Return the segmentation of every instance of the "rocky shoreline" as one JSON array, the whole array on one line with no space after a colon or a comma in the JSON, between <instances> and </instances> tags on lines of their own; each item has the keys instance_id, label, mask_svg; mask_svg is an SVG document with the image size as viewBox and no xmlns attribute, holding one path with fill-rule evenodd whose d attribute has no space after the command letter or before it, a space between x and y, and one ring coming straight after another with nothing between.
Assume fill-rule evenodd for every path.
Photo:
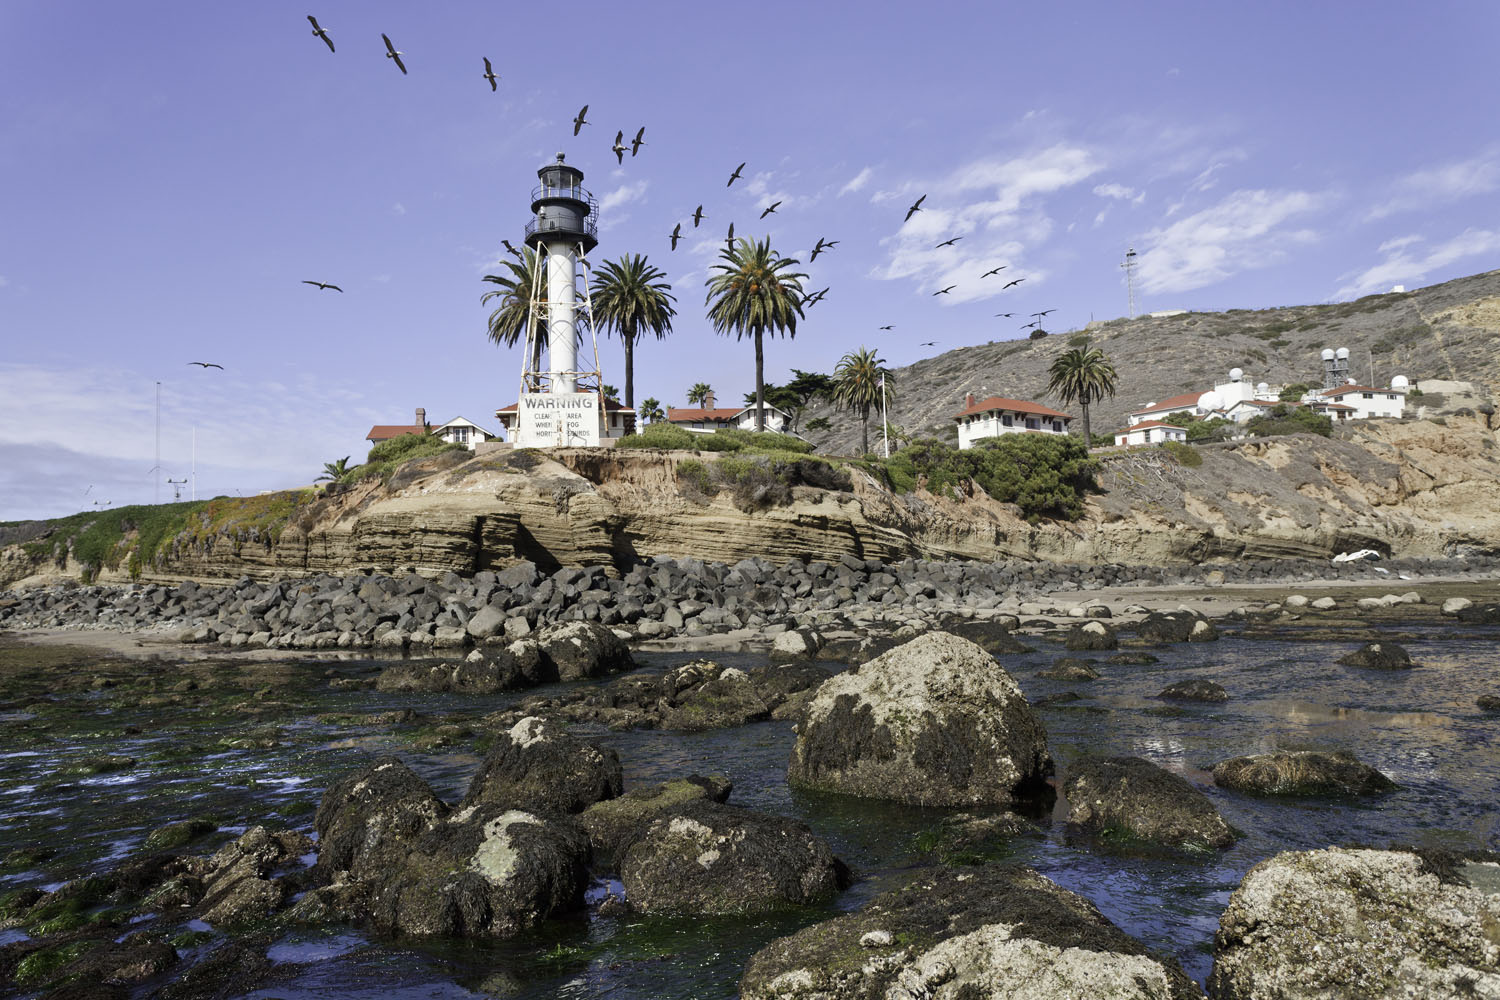
<instances>
[{"instance_id":1,"label":"rocky shoreline","mask_svg":"<svg viewBox=\"0 0 1500 1000\"><path fill-rule=\"evenodd\" d=\"M773 564L757 557L730 564L655 557L618 576L599 566L564 568L548 574L529 561L478 574L317 576L262 582L247 577L222 588L197 584L62 585L0 594L0 630L76 628L152 632L171 640L237 649L322 650L377 650L382 656L441 656L510 643L550 624L595 621L630 641L689 640L747 632L763 641L792 629L840 623L931 626L946 618L1044 614L1041 598L1086 608L1088 593L1158 587L1196 588L1312 582L1387 583L1398 592L1411 582L1437 578L1490 578L1500 571L1500 556L1330 564L1306 560L1257 560L1212 567L1178 567L907 561L892 563L846 555L834 560Z\"/></svg>"}]
</instances>

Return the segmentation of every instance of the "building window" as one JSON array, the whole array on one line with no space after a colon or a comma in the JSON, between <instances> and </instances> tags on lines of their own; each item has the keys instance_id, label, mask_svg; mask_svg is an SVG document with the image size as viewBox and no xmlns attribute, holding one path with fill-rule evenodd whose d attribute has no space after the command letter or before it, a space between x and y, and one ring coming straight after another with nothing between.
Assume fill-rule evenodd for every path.
<instances>
[{"instance_id":1,"label":"building window","mask_svg":"<svg viewBox=\"0 0 1500 1000\"><path fill-rule=\"evenodd\" d=\"M1061 421L1053 421L1053 430L1059 433L1064 432L1064 427Z\"/></svg>"},{"instance_id":2,"label":"building window","mask_svg":"<svg viewBox=\"0 0 1500 1000\"><path fill-rule=\"evenodd\" d=\"M1013 426L1013 419L1010 415L1001 416L1001 422L1003 426L1008 427Z\"/></svg>"},{"instance_id":3,"label":"building window","mask_svg":"<svg viewBox=\"0 0 1500 1000\"><path fill-rule=\"evenodd\" d=\"M1144 442L1148 443L1151 441L1152 433L1150 429L1144 430L1144 436L1143 438Z\"/></svg>"},{"instance_id":4,"label":"building window","mask_svg":"<svg viewBox=\"0 0 1500 1000\"><path fill-rule=\"evenodd\" d=\"M1025 428L1034 430L1039 429L1039 421L1033 418L1027 418L1025 421Z\"/></svg>"},{"instance_id":5,"label":"building window","mask_svg":"<svg viewBox=\"0 0 1500 1000\"><path fill-rule=\"evenodd\" d=\"M1362 399L1373 399L1375 394L1367 392L1362 394Z\"/></svg>"}]
</instances>

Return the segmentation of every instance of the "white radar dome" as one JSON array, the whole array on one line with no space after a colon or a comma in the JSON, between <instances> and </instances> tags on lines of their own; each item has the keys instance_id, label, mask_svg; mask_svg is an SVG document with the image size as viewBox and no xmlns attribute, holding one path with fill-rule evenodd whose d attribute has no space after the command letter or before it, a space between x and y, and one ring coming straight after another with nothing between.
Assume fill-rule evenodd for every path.
<instances>
[{"instance_id":1,"label":"white radar dome","mask_svg":"<svg viewBox=\"0 0 1500 1000\"><path fill-rule=\"evenodd\" d=\"M1329 361L1334 359L1336 353L1331 349L1324 349L1321 353L1321 359L1324 361Z\"/></svg>"},{"instance_id":2,"label":"white radar dome","mask_svg":"<svg viewBox=\"0 0 1500 1000\"><path fill-rule=\"evenodd\" d=\"M1337 349L1335 356L1340 360L1346 360L1350 357L1350 352L1348 348L1344 347Z\"/></svg>"},{"instance_id":3,"label":"white radar dome","mask_svg":"<svg viewBox=\"0 0 1500 1000\"><path fill-rule=\"evenodd\" d=\"M1237 367L1230 370L1229 377L1232 382L1239 382L1243 377L1243 370Z\"/></svg>"},{"instance_id":4,"label":"white radar dome","mask_svg":"<svg viewBox=\"0 0 1500 1000\"><path fill-rule=\"evenodd\" d=\"M1394 389L1405 389L1409 387L1409 381L1407 377L1402 375L1396 375L1391 381L1391 387Z\"/></svg>"},{"instance_id":5,"label":"white radar dome","mask_svg":"<svg viewBox=\"0 0 1500 1000\"><path fill-rule=\"evenodd\" d=\"M1256 391L1260 393L1266 393L1269 389L1268 383L1264 382L1259 382L1256 387Z\"/></svg>"},{"instance_id":6,"label":"white radar dome","mask_svg":"<svg viewBox=\"0 0 1500 1000\"><path fill-rule=\"evenodd\" d=\"M1211 390L1204 393L1199 397L1198 404L1200 408L1207 410L1217 410L1223 407L1223 398L1216 392Z\"/></svg>"}]
</instances>

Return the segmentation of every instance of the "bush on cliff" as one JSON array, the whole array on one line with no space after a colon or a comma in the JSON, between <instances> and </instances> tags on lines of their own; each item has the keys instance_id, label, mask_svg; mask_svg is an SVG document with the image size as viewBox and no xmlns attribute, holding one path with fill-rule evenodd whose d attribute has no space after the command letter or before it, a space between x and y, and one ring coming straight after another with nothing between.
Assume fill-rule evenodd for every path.
<instances>
[{"instance_id":1,"label":"bush on cliff","mask_svg":"<svg viewBox=\"0 0 1500 1000\"><path fill-rule=\"evenodd\" d=\"M710 434L696 434L672 424L660 422L647 425L637 433L622 437L616 445L620 448L654 448L670 450L689 450L767 454L783 453L797 455L810 453L814 448L810 443L789 435L772 432L755 432L736 429L722 429Z\"/></svg>"},{"instance_id":2,"label":"bush on cliff","mask_svg":"<svg viewBox=\"0 0 1500 1000\"><path fill-rule=\"evenodd\" d=\"M971 449L961 450L934 439L917 440L882 463L869 463L866 467L878 475L882 473L895 492L909 493L921 485L935 495L961 496L971 483L998 501L1016 504L1027 518L1034 522L1044 517L1075 520L1082 515L1084 494L1097 488L1095 478L1098 468L1081 441L1071 435L1009 434L983 441Z\"/></svg>"},{"instance_id":3,"label":"bush on cliff","mask_svg":"<svg viewBox=\"0 0 1500 1000\"><path fill-rule=\"evenodd\" d=\"M741 454L727 455L706 463L691 458L677 463L676 476L680 494L692 502L703 504L723 490L731 491L735 507L750 512L787 504L791 498L791 487L801 485L836 491L853 489L847 472L821 460L770 455Z\"/></svg>"},{"instance_id":4,"label":"bush on cliff","mask_svg":"<svg viewBox=\"0 0 1500 1000\"><path fill-rule=\"evenodd\" d=\"M1282 404L1272 408L1268 413L1252 417L1246 425L1246 432L1251 436L1261 437L1300 433L1312 433L1327 437L1331 434L1332 420L1328 417L1319 415L1304 407L1295 407Z\"/></svg>"},{"instance_id":5,"label":"bush on cliff","mask_svg":"<svg viewBox=\"0 0 1500 1000\"><path fill-rule=\"evenodd\" d=\"M446 441L433 435L409 433L382 442L371 448L365 464L356 467L348 472L340 479L339 483L352 483L378 477L387 482L398 466L415 459L457 451L468 451L464 445Z\"/></svg>"}]
</instances>

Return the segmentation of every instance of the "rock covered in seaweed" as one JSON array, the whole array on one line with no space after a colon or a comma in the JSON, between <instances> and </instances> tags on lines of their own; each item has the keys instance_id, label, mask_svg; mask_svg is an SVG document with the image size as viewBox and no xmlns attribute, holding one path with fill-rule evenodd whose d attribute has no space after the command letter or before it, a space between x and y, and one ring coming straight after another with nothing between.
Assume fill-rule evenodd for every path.
<instances>
[{"instance_id":1,"label":"rock covered in seaweed","mask_svg":"<svg viewBox=\"0 0 1500 1000\"><path fill-rule=\"evenodd\" d=\"M1205 795L1186 780L1140 757L1082 757L1069 768L1063 788L1069 807L1068 823L1097 834L1110 835L1119 833L1168 846L1190 848L1226 848L1234 844L1234 834Z\"/></svg>"},{"instance_id":2,"label":"rock covered in seaweed","mask_svg":"<svg viewBox=\"0 0 1500 1000\"><path fill-rule=\"evenodd\" d=\"M622 789L622 772L618 755L613 749L575 738L556 723L528 716L500 735L476 773L461 804L465 807L480 803L496 803L510 808L545 813L577 814L593 804L619 795Z\"/></svg>"},{"instance_id":3,"label":"rock covered in seaweed","mask_svg":"<svg viewBox=\"0 0 1500 1000\"><path fill-rule=\"evenodd\" d=\"M852 672L834 676L819 686L800 725L788 770L788 782L801 787L924 805L1009 805L1019 796L1038 789L1053 769L1044 728L1014 680L989 654L970 641L944 632L930 632L889 651Z\"/></svg>"},{"instance_id":4,"label":"rock covered in seaweed","mask_svg":"<svg viewBox=\"0 0 1500 1000\"><path fill-rule=\"evenodd\" d=\"M1212 770L1216 786L1262 795L1355 796L1380 794L1394 789L1397 785L1378 770L1362 763L1348 751L1280 751L1273 753L1232 758L1215 764Z\"/></svg>"}]
</instances>

